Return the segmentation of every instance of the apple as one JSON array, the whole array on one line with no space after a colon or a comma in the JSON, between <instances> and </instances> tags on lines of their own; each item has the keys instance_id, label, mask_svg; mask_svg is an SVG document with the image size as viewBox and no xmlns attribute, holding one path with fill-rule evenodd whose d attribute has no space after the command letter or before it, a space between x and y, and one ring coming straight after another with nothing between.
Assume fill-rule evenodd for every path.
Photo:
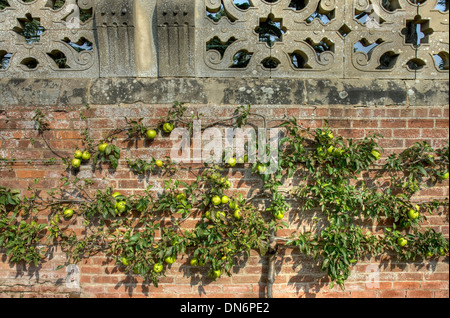
<instances>
[{"instance_id":1,"label":"apple","mask_svg":"<svg viewBox=\"0 0 450 318\"><path fill-rule=\"evenodd\" d=\"M153 139L157 136L157 132L154 130L153 129L149 129L148 131L147 129L146 136L149 139Z\"/></svg>"},{"instance_id":2,"label":"apple","mask_svg":"<svg viewBox=\"0 0 450 318\"><path fill-rule=\"evenodd\" d=\"M221 199L221 203L224 204L226 204L230 201L229 200L228 196L223 196Z\"/></svg>"},{"instance_id":3,"label":"apple","mask_svg":"<svg viewBox=\"0 0 450 318\"><path fill-rule=\"evenodd\" d=\"M163 162L161 160L157 160L156 159L155 164L157 167L162 167L163 166Z\"/></svg>"},{"instance_id":4,"label":"apple","mask_svg":"<svg viewBox=\"0 0 450 318\"><path fill-rule=\"evenodd\" d=\"M397 242L399 246L403 247L407 245L408 243L408 242L405 238L401 237L399 238L398 238Z\"/></svg>"},{"instance_id":5,"label":"apple","mask_svg":"<svg viewBox=\"0 0 450 318\"><path fill-rule=\"evenodd\" d=\"M115 208L119 213L120 214L121 214L126 211L127 207L126 203L125 201L121 201L116 203Z\"/></svg>"},{"instance_id":6,"label":"apple","mask_svg":"<svg viewBox=\"0 0 450 318\"><path fill-rule=\"evenodd\" d=\"M222 203L222 199L218 196L214 196L212 199L212 203L216 206L220 205Z\"/></svg>"},{"instance_id":7,"label":"apple","mask_svg":"<svg viewBox=\"0 0 450 318\"><path fill-rule=\"evenodd\" d=\"M179 193L181 194L178 194L176 198L178 202L180 202L184 200L186 200L186 195L183 193Z\"/></svg>"},{"instance_id":8,"label":"apple","mask_svg":"<svg viewBox=\"0 0 450 318\"><path fill-rule=\"evenodd\" d=\"M88 151L84 151L82 154L82 160L86 161L90 160L91 156L91 155Z\"/></svg>"},{"instance_id":9,"label":"apple","mask_svg":"<svg viewBox=\"0 0 450 318\"><path fill-rule=\"evenodd\" d=\"M173 124L168 122L166 123L164 123L163 127L163 131L167 133L170 133L174 128Z\"/></svg>"},{"instance_id":10,"label":"apple","mask_svg":"<svg viewBox=\"0 0 450 318\"><path fill-rule=\"evenodd\" d=\"M372 156L374 156L376 160L379 160L381 158L381 154L376 150L374 150L371 152Z\"/></svg>"},{"instance_id":11,"label":"apple","mask_svg":"<svg viewBox=\"0 0 450 318\"><path fill-rule=\"evenodd\" d=\"M241 213L240 215L241 211L241 210L238 209L234 211L234 218L238 220L241 220L242 218Z\"/></svg>"},{"instance_id":12,"label":"apple","mask_svg":"<svg viewBox=\"0 0 450 318\"><path fill-rule=\"evenodd\" d=\"M418 218L419 216L419 212L413 209L410 209L408 213L408 217L412 220L414 220Z\"/></svg>"},{"instance_id":13,"label":"apple","mask_svg":"<svg viewBox=\"0 0 450 318\"><path fill-rule=\"evenodd\" d=\"M232 167L233 167L235 166L237 162L235 158L230 158L227 163Z\"/></svg>"},{"instance_id":14,"label":"apple","mask_svg":"<svg viewBox=\"0 0 450 318\"><path fill-rule=\"evenodd\" d=\"M99 152L104 153L106 149L108 146L108 144L106 143L101 143L98 147Z\"/></svg>"},{"instance_id":15,"label":"apple","mask_svg":"<svg viewBox=\"0 0 450 318\"><path fill-rule=\"evenodd\" d=\"M74 211L71 209L66 209L65 211L64 209L63 215L64 213L64 217L69 218L71 218L73 215Z\"/></svg>"},{"instance_id":16,"label":"apple","mask_svg":"<svg viewBox=\"0 0 450 318\"><path fill-rule=\"evenodd\" d=\"M165 258L165 262L168 264L173 264L175 261L176 260L175 257L171 256L169 256Z\"/></svg>"},{"instance_id":17,"label":"apple","mask_svg":"<svg viewBox=\"0 0 450 318\"><path fill-rule=\"evenodd\" d=\"M257 167L259 173L262 174L266 171L266 166L262 164L259 164Z\"/></svg>"},{"instance_id":18,"label":"apple","mask_svg":"<svg viewBox=\"0 0 450 318\"><path fill-rule=\"evenodd\" d=\"M83 155L82 151L78 150L74 153L74 158L79 159L83 158L82 157L82 153Z\"/></svg>"},{"instance_id":19,"label":"apple","mask_svg":"<svg viewBox=\"0 0 450 318\"><path fill-rule=\"evenodd\" d=\"M81 160L79 159L73 159L72 162L72 167L76 169L80 167L81 165Z\"/></svg>"}]
</instances>

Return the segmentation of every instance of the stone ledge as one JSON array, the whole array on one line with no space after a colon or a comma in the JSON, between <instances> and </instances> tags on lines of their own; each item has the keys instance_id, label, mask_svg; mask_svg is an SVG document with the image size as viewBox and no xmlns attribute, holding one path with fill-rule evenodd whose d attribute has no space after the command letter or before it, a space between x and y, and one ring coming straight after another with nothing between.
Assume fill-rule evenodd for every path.
<instances>
[{"instance_id":1,"label":"stone ledge","mask_svg":"<svg viewBox=\"0 0 450 318\"><path fill-rule=\"evenodd\" d=\"M262 79L172 78L157 79L144 78L101 78L93 79L0 79L0 107L11 106L73 106L90 104L95 105L130 104L140 102L148 104L170 104L176 100L185 103L219 105L310 105L388 106L392 105L417 106L437 106L448 105L449 81L435 80L376 80L358 79L336 80Z\"/></svg>"}]
</instances>

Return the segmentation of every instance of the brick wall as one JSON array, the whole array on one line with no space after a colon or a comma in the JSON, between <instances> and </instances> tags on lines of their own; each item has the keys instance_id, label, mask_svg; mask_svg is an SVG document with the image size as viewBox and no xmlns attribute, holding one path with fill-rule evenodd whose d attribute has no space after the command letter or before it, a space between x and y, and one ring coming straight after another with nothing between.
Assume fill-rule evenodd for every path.
<instances>
[{"instance_id":1,"label":"brick wall","mask_svg":"<svg viewBox=\"0 0 450 318\"><path fill-rule=\"evenodd\" d=\"M38 268L10 265L0 250L0 297L215 297L243 298L248 297L263 297L266 291L268 262L254 250L248 259L234 268L232 277L223 276L215 282L201 275L202 269L190 267L188 256L179 257L161 280L158 289L145 282L138 276L127 277L120 266L100 254L84 260L79 264L80 276L80 288L67 288L65 269L56 270L57 266L64 262L64 255L58 248L52 258ZM300 254L298 250L281 246L276 261L276 278L274 286L274 297L449 297L449 275L448 258L442 258L417 263L400 261L388 255L380 259L366 260L355 265L345 291L335 288L330 291L327 277L313 260ZM335 134L353 138L361 138L374 131L384 136L380 143L385 149L384 155L401 151L415 142L425 140L435 147L443 146L448 137L449 129L449 106L420 106L398 105L386 106L318 105L310 106L290 104L252 105L252 112L265 115L269 120L268 127L279 123L288 116L295 116L304 127L320 127L327 121ZM60 178L72 172L65 171L59 163L47 165L42 161L55 157L34 128L33 116L36 106L2 106L0 113L0 157L15 158L16 162L10 168L0 163L0 186L21 189L25 195L29 185L44 191L58 186ZM125 117L134 119L144 117L144 124L151 126L169 111L170 103L155 104L141 102L126 104L91 104L89 109L82 105L54 105L39 107L44 113L51 129L44 134L53 149L63 156L72 156L74 149L81 146L81 130L88 128L93 139L99 140L113 129L125 125ZM156 175L142 179L133 174L126 165L125 158L165 157L172 146L170 140L159 138L151 144L143 140L130 144L122 134L116 144L122 148L122 158L116 172L106 170L93 172L89 166L83 166L77 176L95 180L93 190L111 186L125 194L141 193L148 184L153 184L157 190L162 184L162 179ZM238 191L246 194L250 189L261 185L259 178L238 167L228 174L232 185L230 192ZM198 111L206 115L204 122L216 120L220 117L230 116L239 104L217 105L193 103L188 105L188 111ZM442 214L429 217L425 225L442 232L448 237L448 207ZM447 181L431 189L422 191L416 199L449 197L449 185ZM195 179L188 170L182 170L175 176L181 180L189 181ZM281 236L297 231L300 225L293 223L290 229L277 234ZM82 227L81 220L75 220L71 227L80 231ZM187 223L189 227L195 227L196 218ZM46 214L42 213L42 222L47 222ZM80 119L80 111L86 116L87 120ZM32 185L35 178L41 179L39 183ZM381 231L383 224L379 223L376 230ZM251 118L252 122L258 123L258 118ZM377 274L376 282L371 278Z\"/></svg>"}]
</instances>

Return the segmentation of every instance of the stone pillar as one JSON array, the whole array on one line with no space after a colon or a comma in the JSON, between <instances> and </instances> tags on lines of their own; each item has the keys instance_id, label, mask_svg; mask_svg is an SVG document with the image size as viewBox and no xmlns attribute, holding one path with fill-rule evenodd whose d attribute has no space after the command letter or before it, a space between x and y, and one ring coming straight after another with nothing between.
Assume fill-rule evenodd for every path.
<instances>
[{"instance_id":1,"label":"stone pillar","mask_svg":"<svg viewBox=\"0 0 450 318\"><path fill-rule=\"evenodd\" d=\"M196 0L157 0L157 20L159 76L164 77L172 76L175 77L188 77L195 76L195 4Z\"/></svg>"},{"instance_id":2,"label":"stone pillar","mask_svg":"<svg viewBox=\"0 0 450 318\"><path fill-rule=\"evenodd\" d=\"M157 56L157 45L156 18L156 0L134 0L134 7L135 39L136 61L136 77L157 77L158 73Z\"/></svg>"},{"instance_id":3,"label":"stone pillar","mask_svg":"<svg viewBox=\"0 0 450 318\"><path fill-rule=\"evenodd\" d=\"M100 57L100 77L127 77L136 75L135 48L134 23L134 7L133 0L116 0L114 1L96 1L95 9L96 13L95 17Z\"/></svg>"}]
</instances>

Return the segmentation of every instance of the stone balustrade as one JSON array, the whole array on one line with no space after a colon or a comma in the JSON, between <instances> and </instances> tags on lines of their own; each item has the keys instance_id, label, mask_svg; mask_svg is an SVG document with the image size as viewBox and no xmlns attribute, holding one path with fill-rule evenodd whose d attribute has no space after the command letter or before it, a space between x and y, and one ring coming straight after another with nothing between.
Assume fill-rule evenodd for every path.
<instances>
[{"instance_id":1,"label":"stone balustrade","mask_svg":"<svg viewBox=\"0 0 450 318\"><path fill-rule=\"evenodd\" d=\"M343 79L448 79L449 57L449 2L444 0L115 0L3 0L0 5L0 78L28 78L177 77Z\"/></svg>"}]
</instances>

